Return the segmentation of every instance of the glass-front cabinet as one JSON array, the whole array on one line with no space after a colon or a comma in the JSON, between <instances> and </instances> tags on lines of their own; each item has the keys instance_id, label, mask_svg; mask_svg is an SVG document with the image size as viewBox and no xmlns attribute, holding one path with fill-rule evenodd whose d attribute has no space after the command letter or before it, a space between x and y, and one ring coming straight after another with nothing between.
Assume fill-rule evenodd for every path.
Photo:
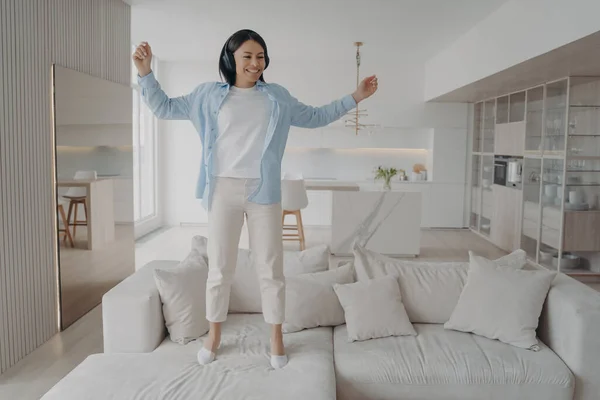
<instances>
[{"instance_id":1,"label":"glass-front cabinet","mask_svg":"<svg viewBox=\"0 0 600 400\"><path fill-rule=\"evenodd\" d=\"M481 214L480 233L489 237L491 232L491 227L493 220L492 216L493 214L493 192L492 187L494 180L493 181L494 163L494 155L482 155L482 169L481 192Z\"/></svg>"},{"instance_id":2,"label":"glass-front cabinet","mask_svg":"<svg viewBox=\"0 0 600 400\"><path fill-rule=\"evenodd\" d=\"M472 168L470 228L494 241L494 231L501 221L495 221L494 189L495 157L505 155L521 160L521 186L516 188L522 192L522 208L514 210L520 222L514 232L515 243L525 250L530 260L548 269L579 276L600 276L600 77L568 77L479 102L474 105L474 128L471 160Z\"/></svg>"},{"instance_id":3,"label":"glass-front cabinet","mask_svg":"<svg viewBox=\"0 0 600 400\"><path fill-rule=\"evenodd\" d=\"M570 77L528 90L527 95L525 156L523 166L523 208L521 228L521 246L532 260L546 268L574 275L600 275L600 77ZM539 123L542 119L543 123L541 129Z\"/></svg>"},{"instance_id":4,"label":"glass-front cabinet","mask_svg":"<svg viewBox=\"0 0 600 400\"><path fill-rule=\"evenodd\" d=\"M473 138L473 142L472 151L477 154L482 151L483 113L484 109L484 103L476 103L474 109L474 119Z\"/></svg>"},{"instance_id":5,"label":"glass-front cabinet","mask_svg":"<svg viewBox=\"0 0 600 400\"><path fill-rule=\"evenodd\" d=\"M476 231L479 231L479 227L481 210L481 155L476 154L472 156L471 187L471 207L470 220L469 224L470 228Z\"/></svg>"},{"instance_id":6,"label":"glass-front cabinet","mask_svg":"<svg viewBox=\"0 0 600 400\"><path fill-rule=\"evenodd\" d=\"M527 99L526 126L525 149L524 154L529 155L540 156L542 153L542 137L544 126L543 112L544 110L544 86L537 87L527 91Z\"/></svg>"},{"instance_id":7,"label":"glass-front cabinet","mask_svg":"<svg viewBox=\"0 0 600 400\"><path fill-rule=\"evenodd\" d=\"M564 157L566 129L566 122L568 110L567 103L568 79L564 79L556 82L551 83L546 86L545 113L544 156L557 156Z\"/></svg>"},{"instance_id":8,"label":"glass-front cabinet","mask_svg":"<svg viewBox=\"0 0 600 400\"><path fill-rule=\"evenodd\" d=\"M494 151L495 130L496 108L495 100L489 100L484 103L484 112L483 135L483 147L482 151L485 153L493 153Z\"/></svg>"},{"instance_id":9,"label":"glass-front cabinet","mask_svg":"<svg viewBox=\"0 0 600 400\"><path fill-rule=\"evenodd\" d=\"M489 238L491 230L493 208L492 187L494 180L494 151L496 108L496 102L494 99L476 103L474 107L474 114L473 137L471 161L471 208L469 221L469 225L471 229Z\"/></svg>"},{"instance_id":10,"label":"glass-front cabinet","mask_svg":"<svg viewBox=\"0 0 600 400\"><path fill-rule=\"evenodd\" d=\"M541 218L540 198L541 178L542 174L541 165L542 159L525 158L523 165L523 183L522 187L523 195L523 207L521 235L521 248L526 251L528 257L532 260L536 260L538 249L538 244L540 233L540 226L539 222Z\"/></svg>"},{"instance_id":11,"label":"glass-front cabinet","mask_svg":"<svg viewBox=\"0 0 600 400\"><path fill-rule=\"evenodd\" d=\"M524 121L525 117L526 94L525 90L520 92L514 93L509 96L510 111L509 112L509 123L520 122Z\"/></svg>"}]
</instances>

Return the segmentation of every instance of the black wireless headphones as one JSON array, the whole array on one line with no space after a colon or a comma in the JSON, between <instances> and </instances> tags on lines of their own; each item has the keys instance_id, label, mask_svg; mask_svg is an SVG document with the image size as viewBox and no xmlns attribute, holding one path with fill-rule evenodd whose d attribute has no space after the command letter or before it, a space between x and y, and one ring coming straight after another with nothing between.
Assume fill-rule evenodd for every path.
<instances>
[{"instance_id":1,"label":"black wireless headphones","mask_svg":"<svg viewBox=\"0 0 600 400\"><path fill-rule=\"evenodd\" d=\"M233 36L233 35L228 38L223 48L223 53L222 58L223 64L226 70L235 73L235 62L234 58L233 53L229 51L229 44Z\"/></svg>"}]
</instances>

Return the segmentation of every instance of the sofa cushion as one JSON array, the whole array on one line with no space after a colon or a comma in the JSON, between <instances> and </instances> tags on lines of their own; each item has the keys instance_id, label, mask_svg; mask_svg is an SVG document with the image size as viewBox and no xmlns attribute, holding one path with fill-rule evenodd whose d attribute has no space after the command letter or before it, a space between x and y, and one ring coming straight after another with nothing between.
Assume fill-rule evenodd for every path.
<instances>
[{"instance_id":1,"label":"sofa cushion","mask_svg":"<svg viewBox=\"0 0 600 400\"><path fill-rule=\"evenodd\" d=\"M355 245L354 250L356 276L358 281L366 280L390 274L397 275L404 304L410 321L414 323L444 323L448 321L457 303L466 282L469 268L469 262L428 262L410 261L388 257L362 247ZM494 260L494 264L513 269L522 269L526 263L526 253L520 249L510 254Z\"/></svg>"},{"instance_id":2,"label":"sofa cushion","mask_svg":"<svg viewBox=\"0 0 600 400\"><path fill-rule=\"evenodd\" d=\"M239 248L238 251L236 268L231 289L229 308L229 313L262 313L260 286L256 269L252 261L252 252L248 249ZM325 271L329 269L329 247L325 245L318 245L302 251L295 251L285 250L283 255L284 273L286 277L295 276L301 274ZM208 258L208 238L197 234L192 240L192 249L183 263L192 262L198 256L204 257L210 265Z\"/></svg>"},{"instance_id":3,"label":"sofa cushion","mask_svg":"<svg viewBox=\"0 0 600 400\"><path fill-rule=\"evenodd\" d=\"M163 314L170 339L180 344L185 344L190 341L198 338L209 331L209 323L206 319L206 284L208 272L208 266L203 259L199 258L196 264L188 264L167 268L158 268L154 270L154 279L161 298Z\"/></svg>"},{"instance_id":4,"label":"sofa cushion","mask_svg":"<svg viewBox=\"0 0 600 400\"><path fill-rule=\"evenodd\" d=\"M321 326L337 326L345 323L344 311L333 288L333 284L345 284L354 282L354 270L351 262L331 270L299 275L286 278L285 320L282 326L284 334Z\"/></svg>"},{"instance_id":5,"label":"sofa cushion","mask_svg":"<svg viewBox=\"0 0 600 400\"><path fill-rule=\"evenodd\" d=\"M173 399L184 400L213 399L218 400L245 399L278 400L283 398L297 400L336 400L333 354L332 328L321 327L285 335L284 342L290 358L288 364L283 369L272 369L269 360L269 349L270 327L259 314L236 314L230 316L222 325L222 336L221 347L214 362L203 366L198 364L196 355L202 344L202 340L193 341L185 345L179 345L167 339L152 353L142 354L100 354L90 356L51 389L42 400L80 400L133 399L154 400Z\"/></svg>"},{"instance_id":6,"label":"sofa cushion","mask_svg":"<svg viewBox=\"0 0 600 400\"><path fill-rule=\"evenodd\" d=\"M389 275L383 277L347 284L334 284L333 287L339 299L344 311L348 336L347 340L351 342L373 339L391 336L417 335L407 316L401 297L396 276Z\"/></svg>"},{"instance_id":7,"label":"sofa cushion","mask_svg":"<svg viewBox=\"0 0 600 400\"><path fill-rule=\"evenodd\" d=\"M338 395L341 400L367 399L456 400L480 400L484 399L505 400L572 400L574 379L572 374L558 356L542 343L540 352L532 352L472 334L445 330L441 324L414 324L418 336L391 337L361 342L348 343L346 339L347 334L345 324L334 328L334 354Z\"/></svg>"},{"instance_id":8,"label":"sofa cushion","mask_svg":"<svg viewBox=\"0 0 600 400\"><path fill-rule=\"evenodd\" d=\"M536 333L539 319L548 291L556 273L544 269L534 270L516 270L500 267L485 258L470 254L471 260L467 282L449 321L445 323L444 328L466 332L470 332L522 348L534 350L539 349Z\"/></svg>"}]
</instances>

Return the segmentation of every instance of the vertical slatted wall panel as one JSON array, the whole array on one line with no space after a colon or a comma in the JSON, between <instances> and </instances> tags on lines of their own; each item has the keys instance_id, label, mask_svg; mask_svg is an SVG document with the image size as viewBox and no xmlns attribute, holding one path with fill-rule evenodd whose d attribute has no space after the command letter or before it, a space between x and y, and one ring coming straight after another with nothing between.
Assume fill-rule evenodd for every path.
<instances>
[{"instance_id":1,"label":"vertical slatted wall panel","mask_svg":"<svg viewBox=\"0 0 600 400\"><path fill-rule=\"evenodd\" d=\"M119 0L1 0L0 5L0 347L0 374L57 333L57 292L54 256L53 232L55 213L52 207L52 177L51 94L51 64L55 63L82 72L127 85L130 81L130 6Z\"/></svg>"}]
</instances>

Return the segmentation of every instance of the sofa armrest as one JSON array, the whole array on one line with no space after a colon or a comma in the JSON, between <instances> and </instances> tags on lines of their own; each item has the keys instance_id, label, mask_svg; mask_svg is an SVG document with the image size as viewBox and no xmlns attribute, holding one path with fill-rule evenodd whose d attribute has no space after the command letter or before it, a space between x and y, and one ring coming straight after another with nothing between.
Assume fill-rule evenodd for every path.
<instances>
[{"instance_id":1,"label":"sofa armrest","mask_svg":"<svg viewBox=\"0 0 600 400\"><path fill-rule=\"evenodd\" d=\"M575 376L575 391L574 400L597 400L600 393L600 293L580 282L560 273L556 278L548 294L540 320L538 331L539 338L554 351L563 361Z\"/></svg>"},{"instance_id":2,"label":"sofa armrest","mask_svg":"<svg viewBox=\"0 0 600 400\"><path fill-rule=\"evenodd\" d=\"M103 329L104 353L143 353L153 351L162 341L166 334L166 329L162 309L161 299L154 280L153 271L157 268L167 268L177 265L178 261L152 261L119 283L104 295L102 301Z\"/></svg>"}]
</instances>

